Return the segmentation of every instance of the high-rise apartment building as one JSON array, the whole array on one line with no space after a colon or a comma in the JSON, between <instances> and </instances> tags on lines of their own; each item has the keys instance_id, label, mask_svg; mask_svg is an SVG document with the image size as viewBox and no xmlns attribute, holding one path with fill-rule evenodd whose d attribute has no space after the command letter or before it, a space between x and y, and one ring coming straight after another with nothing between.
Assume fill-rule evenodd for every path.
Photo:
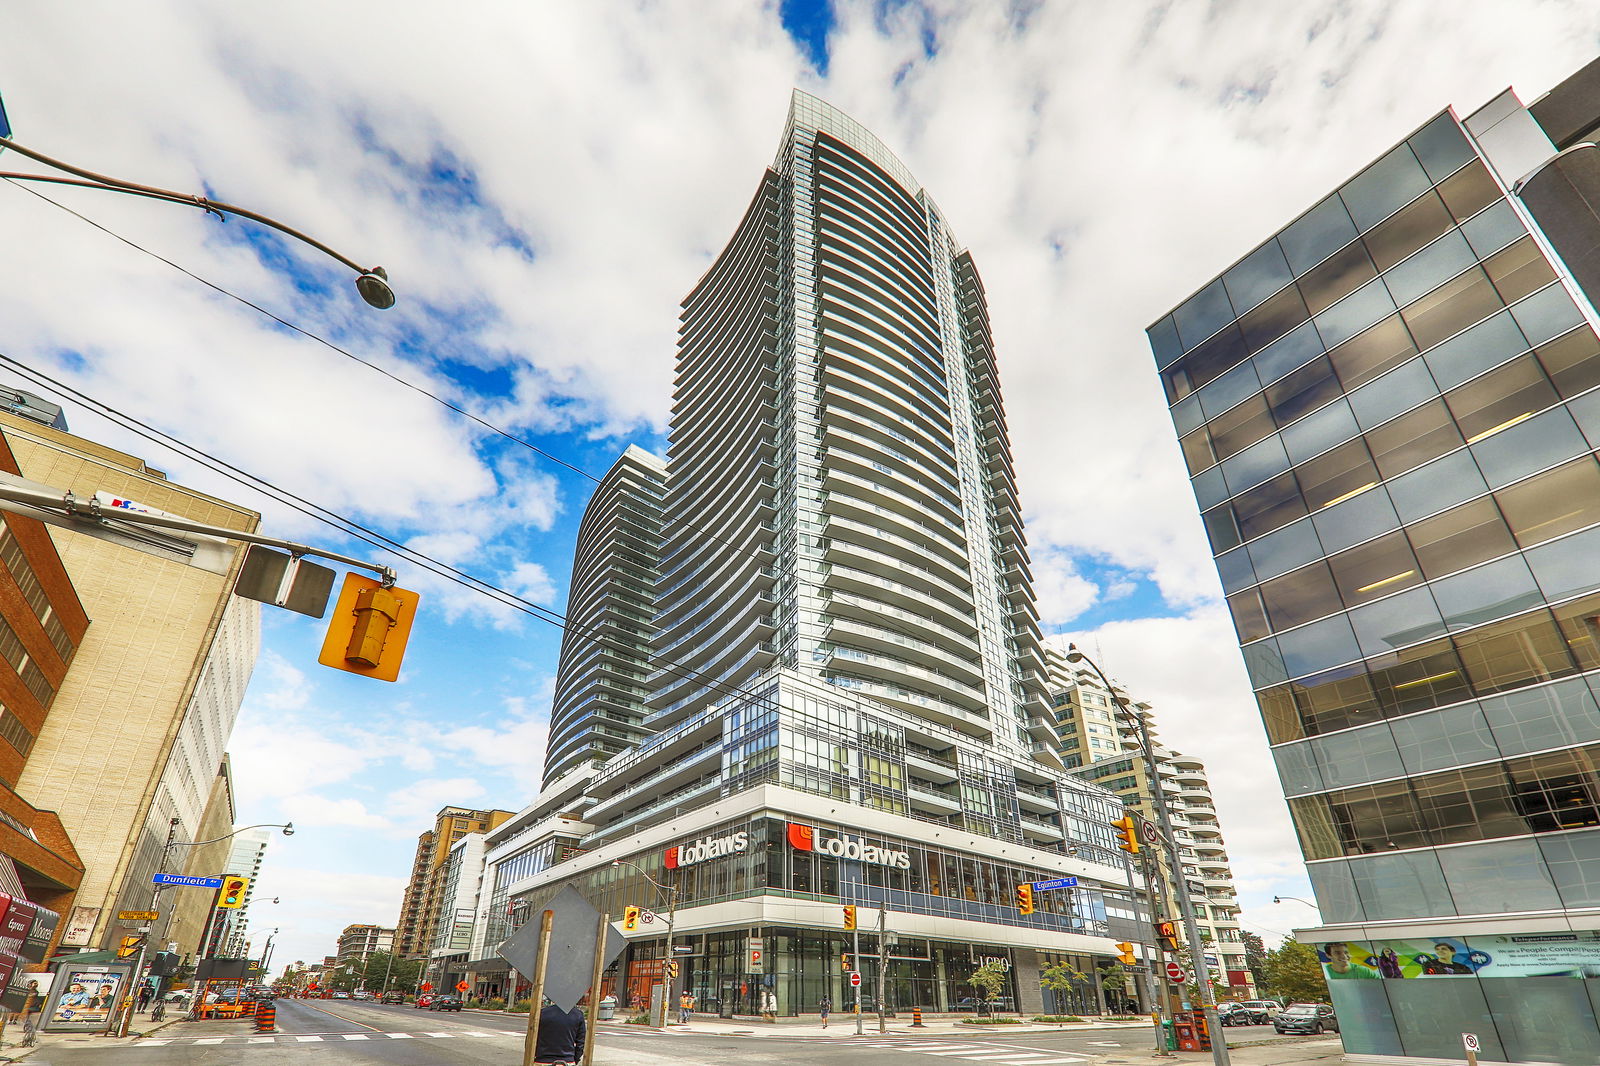
<instances>
[{"instance_id":1,"label":"high-rise apartment building","mask_svg":"<svg viewBox=\"0 0 1600 1066\"><path fill-rule=\"evenodd\" d=\"M674 940L690 948L680 981L708 1008L743 1014L809 1012L824 993L841 1006L853 998L840 958L865 973L865 990L901 1008L958 1009L972 1001L971 970L993 958L1011 974L1003 1000L1024 1010L1043 1009L1038 970L1058 960L1095 976L1121 941L1141 940L1140 913L1108 824L1122 813L1113 795L1062 772L1044 682L1036 616L982 284L931 198L884 145L840 111L797 91L779 152L730 238L683 303L652 612L654 634L643 740L600 765L553 776L533 804L488 836L485 955L467 965L484 989L506 981L492 949L560 883L573 883L612 914L634 905L664 913L669 902L643 875L677 886ZM663 979L663 922L640 920L621 970L619 994L639 1005ZM1058 1005L1093 1012L1137 997L1088 977ZM841 904L860 905L861 956L842 924ZM1017 886L1036 880L1062 883L1019 910ZM879 911L886 921L888 986L877 988ZM600 531L613 500L599 493L583 528ZM569 633L562 662L592 653L580 633Z\"/></svg>"},{"instance_id":2,"label":"high-rise apartment building","mask_svg":"<svg viewBox=\"0 0 1600 1066\"><path fill-rule=\"evenodd\" d=\"M1600 294L1600 148L1600 61L1526 107L1509 91L1465 117L1441 112L1155 324L1148 332L1324 922L1302 937L1321 946L1348 1052L1413 1059L1458 1059L1463 1031L1478 1035L1483 1060L1578 1063L1600 1060L1600 617L1600 350L1595 303Z\"/></svg>"},{"instance_id":3,"label":"high-rise apartment building","mask_svg":"<svg viewBox=\"0 0 1600 1066\"><path fill-rule=\"evenodd\" d=\"M399 923L394 931L394 951L403 958L426 959L430 957L432 941L440 910L442 869L453 844L470 834L483 833L511 818L512 812L500 810L478 810L448 806L437 812L435 827L419 835L412 872L404 892Z\"/></svg>"},{"instance_id":4,"label":"high-rise apartment building","mask_svg":"<svg viewBox=\"0 0 1600 1066\"><path fill-rule=\"evenodd\" d=\"M1117 700L1142 719L1151 742L1154 767L1173 825L1181 874L1186 880L1201 935L1206 944L1207 964L1220 999L1245 1000L1257 997L1241 936L1238 895L1204 764L1200 759L1173 751L1161 743L1151 704L1132 698L1120 684L1110 691L1090 667L1069 662L1065 652L1047 642L1045 649L1048 682L1065 764L1070 771L1115 793L1126 806L1151 824L1160 824L1153 800L1157 790L1142 755L1138 729L1117 710ZM1159 862L1164 881L1165 916L1177 917L1171 866L1158 848L1146 848L1146 857Z\"/></svg>"},{"instance_id":5,"label":"high-rise apartment building","mask_svg":"<svg viewBox=\"0 0 1600 1066\"><path fill-rule=\"evenodd\" d=\"M630 445L596 489L580 522L566 609L567 622L555 685L543 778L545 784L581 765L595 765L637 744L648 733L640 726L647 712L643 702L649 694L650 645L654 632L655 591L661 543L661 510L666 470L663 461L645 450Z\"/></svg>"},{"instance_id":6,"label":"high-rise apartment building","mask_svg":"<svg viewBox=\"0 0 1600 1066\"><path fill-rule=\"evenodd\" d=\"M358 966L374 953L393 951L395 929L373 925L355 924L346 927L338 938L335 958L337 966L353 965Z\"/></svg>"},{"instance_id":7,"label":"high-rise apartment building","mask_svg":"<svg viewBox=\"0 0 1600 1066\"><path fill-rule=\"evenodd\" d=\"M198 834L259 647L259 604L232 596L232 585L244 553L235 544L196 543L150 529L140 537L145 551L49 525L48 533L88 621L66 674L55 675L57 655L30 652L23 674L38 694L53 687L49 706L15 786L33 805L57 813L85 868L71 914L64 916L63 945L101 947L121 936L117 912L147 909L172 819L177 819L179 842L206 839ZM0 410L6 450L0 464L30 481L87 495L100 491L190 520L250 532L259 524L256 513L172 482L139 459L28 418ZM188 849L176 848L168 857L171 873L185 869Z\"/></svg>"}]
</instances>

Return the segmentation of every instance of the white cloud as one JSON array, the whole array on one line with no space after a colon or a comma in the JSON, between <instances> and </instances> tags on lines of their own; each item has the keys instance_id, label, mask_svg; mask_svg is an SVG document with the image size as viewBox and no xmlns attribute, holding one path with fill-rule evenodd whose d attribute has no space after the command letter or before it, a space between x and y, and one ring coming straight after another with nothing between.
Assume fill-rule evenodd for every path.
<instances>
[{"instance_id":1,"label":"white cloud","mask_svg":"<svg viewBox=\"0 0 1600 1066\"><path fill-rule=\"evenodd\" d=\"M503 587L521 597L537 604L548 605L555 603L557 596L557 591L549 574L541 564L536 562L521 562L514 566L503 582Z\"/></svg>"}]
</instances>

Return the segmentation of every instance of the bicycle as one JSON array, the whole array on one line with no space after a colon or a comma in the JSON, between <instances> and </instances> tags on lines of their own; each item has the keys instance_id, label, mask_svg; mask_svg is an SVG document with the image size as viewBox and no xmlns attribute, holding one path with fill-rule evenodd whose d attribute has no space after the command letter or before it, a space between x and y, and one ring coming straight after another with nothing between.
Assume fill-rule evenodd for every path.
<instances>
[{"instance_id":1,"label":"bicycle","mask_svg":"<svg viewBox=\"0 0 1600 1066\"><path fill-rule=\"evenodd\" d=\"M37 1042L37 1031L34 1022L34 1015L26 1014L23 1020L23 1036L19 1046L26 1047L35 1047Z\"/></svg>"},{"instance_id":2,"label":"bicycle","mask_svg":"<svg viewBox=\"0 0 1600 1066\"><path fill-rule=\"evenodd\" d=\"M151 1022L158 1022L164 1020L165 1010L165 1001L161 999L157 999L151 1009L150 1016Z\"/></svg>"}]
</instances>

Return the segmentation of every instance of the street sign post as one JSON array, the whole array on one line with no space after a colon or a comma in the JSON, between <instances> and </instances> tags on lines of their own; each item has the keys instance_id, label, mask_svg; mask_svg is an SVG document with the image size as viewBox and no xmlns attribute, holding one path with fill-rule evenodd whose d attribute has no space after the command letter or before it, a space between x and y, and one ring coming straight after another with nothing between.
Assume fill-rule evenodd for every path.
<instances>
[{"instance_id":1,"label":"street sign post","mask_svg":"<svg viewBox=\"0 0 1600 1066\"><path fill-rule=\"evenodd\" d=\"M458 992L465 993L470 990L471 987L469 983L463 980L457 983L455 987Z\"/></svg>"},{"instance_id":2,"label":"street sign post","mask_svg":"<svg viewBox=\"0 0 1600 1066\"><path fill-rule=\"evenodd\" d=\"M1481 1048L1481 1044L1478 1035L1471 1033L1461 1033L1468 1066L1477 1066L1477 1055Z\"/></svg>"},{"instance_id":3,"label":"street sign post","mask_svg":"<svg viewBox=\"0 0 1600 1066\"><path fill-rule=\"evenodd\" d=\"M1079 883L1077 877L1064 877L1050 880L1032 882L1033 891L1044 891L1076 887Z\"/></svg>"},{"instance_id":4,"label":"street sign post","mask_svg":"<svg viewBox=\"0 0 1600 1066\"><path fill-rule=\"evenodd\" d=\"M223 883L223 877L199 877L167 873L157 873L152 878L153 884L189 887L220 888Z\"/></svg>"},{"instance_id":5,"label":"street sign post","mask_svg":"<svg viewBox=\"0 0 1600 1066\"><path fill-rule=\"evenodd\" d=\"M1182 966L1177 961L1168 961L1165 968L1167 977L1170 982L1176 984L1182 984L1186 975Z\"/></svg>"},{"instance_id":6,"label":"street sign post","mask_svg":"<svg viewBox=\"0 0 1600 1066\"><path fill-rule=\"evenodd\" d=\"M849 976L849 982L852 987L858 988L861 986L862 980L861 975L859 971L852 971Z\"/></svg>"},{"instance_id":7,"label":"street sign post","mask_svg":"<svg viewBox=\"0 0 1600 1066\"><path fill-rule=\"evenodd\" d=\"M564 1010L571 1011L588 989L593 965L597 921L603 916L575 889L569 885L542 906L530 908L537 915L548 909L553 912L549 945L560 964L548 972L542 993ZM541 921L533 920L526 923L501 945L498 952L519 974L533 974L537 968ZM604 960L607 965L620 954L626 945L626 939L608 921L605 936Z\"/></svg>"}]
</instances>

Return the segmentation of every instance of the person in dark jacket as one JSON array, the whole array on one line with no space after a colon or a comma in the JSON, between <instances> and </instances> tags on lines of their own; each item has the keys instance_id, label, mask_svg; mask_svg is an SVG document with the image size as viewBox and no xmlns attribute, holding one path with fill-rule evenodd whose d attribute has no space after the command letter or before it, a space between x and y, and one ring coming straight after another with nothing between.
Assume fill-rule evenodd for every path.
<instances>
[{"instance_id":1,"label":"person in dark jacket","mask_svg":"<svg viewBox=\"0 0 1600 1066\"><path fill-rule=\"evenodd\" d=\"M567 1012L552 1003L545 1005L540 1014L534 1060L537 1064L569 1064L578 1062L582 1058L586 1026L584 1014L578 1009Z\"/></svg>"}]
</instances>

